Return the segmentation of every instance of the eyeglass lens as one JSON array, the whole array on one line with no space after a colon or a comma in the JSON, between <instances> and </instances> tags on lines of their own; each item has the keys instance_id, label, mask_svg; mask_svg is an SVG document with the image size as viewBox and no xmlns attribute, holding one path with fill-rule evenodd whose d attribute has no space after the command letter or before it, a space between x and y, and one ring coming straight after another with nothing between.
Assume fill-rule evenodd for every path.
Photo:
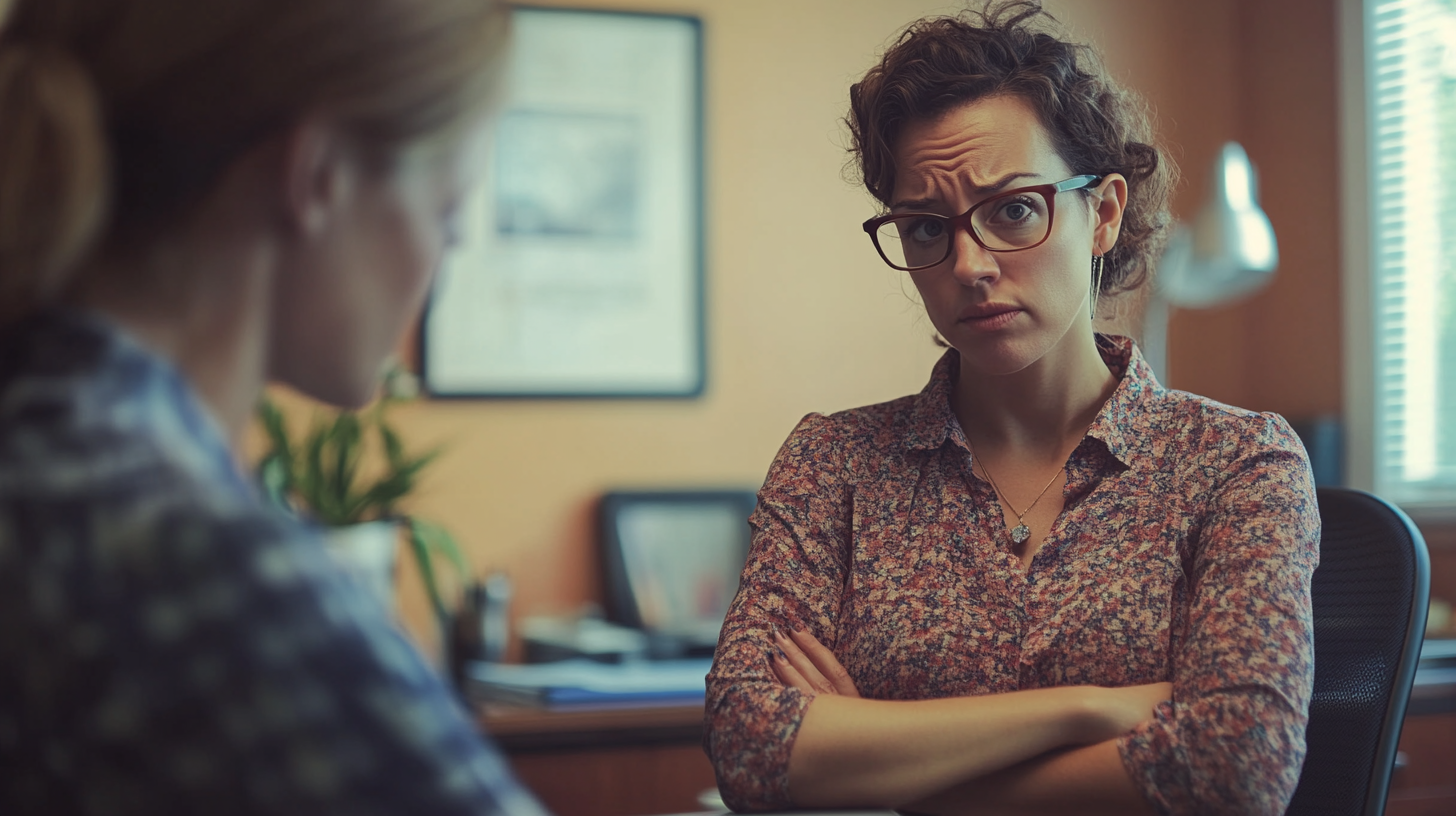
<instances>
[{"instance_id":1,"label":"eyeglass lens","mask_svg":"<svg viewBox=\"0 0 1456 816\"><path fill-rule=\"evenodd\" d=\"M1030 191L1024 191L1004 196L988 199L975 207L970 214L971 227L979 244L991 250L1014 250L1033 246L1046 238L1050 225L1048 202L1042 193ZM922 214L908 214L885 221L878 229L875 236L879 249L893 266L914 268L933 266L945 260L951 253L954 219L943 216Z\"/></svg>"}]
</instances>

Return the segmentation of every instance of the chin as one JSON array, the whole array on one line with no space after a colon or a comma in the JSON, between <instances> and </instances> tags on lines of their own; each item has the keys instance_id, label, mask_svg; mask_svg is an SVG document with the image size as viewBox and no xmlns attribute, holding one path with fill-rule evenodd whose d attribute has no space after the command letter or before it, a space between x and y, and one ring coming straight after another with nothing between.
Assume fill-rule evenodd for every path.
<instances>
[{"instance_id":1,"label":"chin","mask_svg":"<svg viewBox=\"0 0 1456 816\"><path fill-rule=\"evenodd\" d=\"M291 372L282 373L274 379L310 398L341 409L351 410L360 408L372 402L378 395L381 383L376 367L367 374L350 374L335 368L329 372L310 375Z\"/></svg>"},{"instance_id":2,"label":"chin","mask_svg":"<svg viewBox=\"0 0 1456 816\"><path fill-rule=\"evenodd\" d=\"M978 337L969 339L965 338L947 339L960 355L962 367L983 376L1005 376L1015 374L1031 366L1044 356L1048 350L1027 339Z\"/></svg>"},{"instance_id":3,"label":"chin","mask_svg":"<svg viewBox=\"0 0 1456 816\"><path fill-rule=\"evenodd\" d=\"M318 399L339 408L351 410L361 408L373 401L379 395L381 382L377 377L371 376L360 380L340 383L329 389L326 395L319 395Z\"/></svg>"},{"instance_id":4,"label":"chin","mask_svg":"<svg viewBox=\"0 0 1456 816\"><path fill-rule=\"evenodd\" d=\"M985 377L1009 376L1016 374L1031 366L1036 360L1029 360L998 358L973 357L961 351L961 369Z\"/></svg>"},{"instance_id":5,"label":"chin","mask_svg":"<svg viewBox=\"0 0 1456 816\"><path fill-rule=\"evenodd\" d=\"M380 383L376 381L370 381L365 387L355 388L338 394L336 398L323 400L340 409L354 410L362 408L375 400L380 392Z\"/></svg>"}]
</instances>

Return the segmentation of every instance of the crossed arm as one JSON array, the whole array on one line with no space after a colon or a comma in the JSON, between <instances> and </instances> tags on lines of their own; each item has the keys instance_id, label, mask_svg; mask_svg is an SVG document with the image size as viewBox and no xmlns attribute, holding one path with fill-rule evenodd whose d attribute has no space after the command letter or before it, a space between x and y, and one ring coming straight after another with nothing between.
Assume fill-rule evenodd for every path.
<instances>
[{"instance_id":1,"label":"crossed arm","mask_svg":"<svg viewBox=\"0 0 1456 816\"><path fill-rule=\"evenodd\" d=\"M802 633L787 641L768 633L769 624L813 626L816 633L842 641L856 622L840 620L855 545L856 507L874 507L875 496L852 500L839 440L827 419L807 420L786 445L760 495L754 549L723 633L709 687L707 747L725 797L733 807L748 810L800 806L888 806L925 813L1158 812L1271 815L1282 812L1297 782L1312 669L1308 587L1317 556L1318 516L1304 458L1286 424L1254 415L1221 422L1207 431L1222 440L1196 475L1219 474L1187 512L1196 514L1195 540L1181 566L1189 595L1169 671L1178 699L1164 686L1117 689L1062 687L970 697L895 701L859 699L837 659ZM898 630L857 642L857 661L898 636ZM882 626L904 627L889 605ZM913 688L905 697L933 697L937 688ZM937 557L933 540L924 552L927 562Z\"/></svg>"},{"instance_id":2,"label":"crossed arm","mask_svg":"<svg viewBox=\"0 0 1456 816\"><path fill-rule=\"evenodd\" d=\"M1032 690L997 695L904 702L861 699L850 675L830 651L805 630L788 634L776 633L771 665L779 681L815 697L805 714L789 762L789 783L796 805L807 807L853 806L874 803L914 812L935 814L1062 813L1073 807L1080 813L1140 814L1152 812L1123 769L1114 738L1152 716L1153 707L1172 696L1170 683L1115 689L1083 686Z\"/></svg>"}]
</instances>

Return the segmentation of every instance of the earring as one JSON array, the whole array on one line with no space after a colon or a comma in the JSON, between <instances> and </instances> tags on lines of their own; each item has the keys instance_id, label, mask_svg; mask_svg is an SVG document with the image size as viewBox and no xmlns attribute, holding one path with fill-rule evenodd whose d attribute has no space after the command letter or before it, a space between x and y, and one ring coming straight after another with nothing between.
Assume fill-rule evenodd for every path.
<instances>
[{"instance_id":1,"label":"earring","mask_svg":"<svg viewBox=\"0 0 1456 816\"><path fill-rule=\"evenodd\" d=\"M1090 317L1095 320L1097 313L1097 306L1100 293L1104 263L1104 259L1102 255L1094 255L1091 260L1092 274L1092 289L1090 295Z\"/></svg>"}]
</instances>

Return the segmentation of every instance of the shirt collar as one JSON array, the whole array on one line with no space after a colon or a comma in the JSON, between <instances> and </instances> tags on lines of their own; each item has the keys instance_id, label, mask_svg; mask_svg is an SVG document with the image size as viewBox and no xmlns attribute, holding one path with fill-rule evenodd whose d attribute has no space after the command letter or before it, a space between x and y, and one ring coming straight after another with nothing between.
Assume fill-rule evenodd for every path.
<instances>
[{"instance_id":1,"label":"shirt collar","mask_svg":"<svg viewBox=\"0 0 1456 816\"><path fill-rule=\"evenodd\" d=\"M930 380L923 390L915 397L911 412L911 418L907 435L907 446L911 449L934 450L943 445L949 437L964 437L951 406L951 397L959 366L959 355L954 349L947 349L934 367Z\"/></svg>"},{"instance_id":2,"label":"shirt collar","mask_svg":"<svg viewBox=\"0 0 1456 816\"><path fill-rule=\"evenodd\" d=\"M1134 342L1128 337L1098 334L1096 347L1109 368L1119 379L1119 384L1100 410L1087 435L1101 441L1111 455L1125 466L1143 449L1147 440L1137 431L1144 420L1147 399L1163 390ZM954 349L948 349L935 366L928 384L914 399L906 444L911 449L937 449L949 439L965 446L964 434L951 407L951 397L959 367L959 355Z\"/></svg>"},{"instance_id":3,"label":"shirt collar","mask_svg":"<svg viewBox=\"0 0 1456 816\"><path fill-rule=\"evenodd\" d=\"M1134 458L1145 451L1150 440L1144 431L1149 400L1163 391L1152 370L1131 338L1112 335L1098 335L1098 348L1109 368L1119 379L1119 384L1105 403L1090 427L1087 435L1102 442L1110 454L1125 466L1130 467Z\"/></svg>"},{"instance_id":4,"label":"shirt collar","mask_svg":"<svg viewBox=\"0 0 1456 816\"><path fill-rule=\"evenodd\" d=\"M124 440L150 446L149 450L204 478L224 483L239 496L251 497L254 489L230 451L221 428L178 369L169 360L153 352L112 321L94 312L58 307L41 310L8 329L0 348L0 423L25 423L36 432L50 435L59 440ZM59 442L46 461L58 472L70 465L85 468L93 452L84 445L73 451Z\"/></svg>"}]
</instances>

